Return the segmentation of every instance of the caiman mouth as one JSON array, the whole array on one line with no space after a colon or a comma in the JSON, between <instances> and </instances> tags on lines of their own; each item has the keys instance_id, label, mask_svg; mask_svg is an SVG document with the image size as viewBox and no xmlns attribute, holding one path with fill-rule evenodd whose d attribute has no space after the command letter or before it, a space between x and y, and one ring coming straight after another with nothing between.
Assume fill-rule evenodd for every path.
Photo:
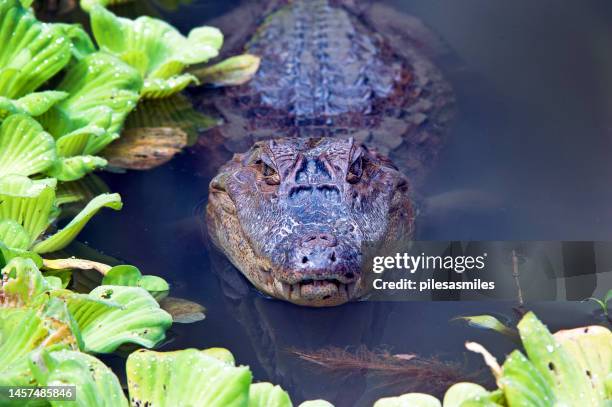
<instances>
[{"instance_id":1,"label":"caiman mouth","mask_svg":"<svg viewBox=\"0 0 612 407\"><path fill-rule=\"evenodd\" d=\"M320 277L306 276L297 281L289 283L273 277L272 288L274 295L297 304L313 306L326 306L339 305L355 298L359 284L359 279L352 278L348 278L344 275L329 277Z\"/></svg>"}]
</instances>

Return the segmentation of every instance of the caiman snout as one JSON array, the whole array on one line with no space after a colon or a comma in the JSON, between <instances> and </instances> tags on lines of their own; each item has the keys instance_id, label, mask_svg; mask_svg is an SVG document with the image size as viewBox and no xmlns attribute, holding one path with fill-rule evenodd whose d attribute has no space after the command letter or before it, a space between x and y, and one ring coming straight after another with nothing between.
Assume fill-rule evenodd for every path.
<instances>
[{"instance_id":1,"label":"caiman snout","mask_svg":"<svg viewBox=\"0 0 612 407\"><path fill-rule=\"evenodd\" d=\"M294 302L311 305L316 304L335 304L345 302L352 297L361 273L358 251L351 247L331 233L325 232L313 232L300 234L289 238L292 242L285 247L291 247L287 252L284 263L278 268L273 271L274 278L279 281L289 298Z\"/></svg>"},{"instance_id":2,"label":"caiman snout","mask_svg":"<svg viewBox=\"0 0 612 407\"><path fill-rule=\"evenodd\" d=\"M311 233L301 238L299 242L299 248L295 253L296 258L294 260L295 265L307 275L319 272L325 273L326 270L331 270L335 267L338 260L335 249L337 245L337 240L333 235L325 233Z\"/></svg>"}]
</instances>

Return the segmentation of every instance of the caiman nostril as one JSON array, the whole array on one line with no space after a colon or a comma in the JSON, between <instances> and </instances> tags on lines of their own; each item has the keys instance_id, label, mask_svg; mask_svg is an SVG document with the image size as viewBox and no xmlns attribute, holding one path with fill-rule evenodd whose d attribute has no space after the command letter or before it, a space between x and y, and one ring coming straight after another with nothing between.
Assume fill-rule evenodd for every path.
<instances>
[{"instance_id":1,"label":"caiman nostril","mask_svg":"<svg viewBox=\"0 0 612 407\"><path fill-rule=\"evenodd\" d=\"M337 239L333 235L325 233L312 233L310 234L304 235L300 241L300 246L305 247L311 248L318 247L333 247L337 245Z\"/></svg>"}]
</instances>

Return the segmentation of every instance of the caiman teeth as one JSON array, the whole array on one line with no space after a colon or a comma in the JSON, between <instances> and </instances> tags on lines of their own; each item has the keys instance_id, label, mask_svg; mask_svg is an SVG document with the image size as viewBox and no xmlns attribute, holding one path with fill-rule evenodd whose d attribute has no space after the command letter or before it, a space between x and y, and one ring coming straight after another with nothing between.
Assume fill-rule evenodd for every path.
<instances>
[{"instance_id":1,"label":"caiman teeth","mask_svg":"<svg viewBox=\"0 0 612 407\"><path fill-rule=\"evenodd\" d=\"M344 283L334 278L320 279L322 278L308 278L296 283L290 284L277 279L272 279L271 286L273 292L280 297L289 300L295 300L306 299L315 295L322 295L324 299L337 296L348 299L354 298L358 288L358 282Z\"/></svg>"},{"instance_id":2,"label":"caiman teeth","mask_svg":"<svg viewBox=\"0 0 612 407\"><path fill-rule=\"evenodd\" d=\"M348 284L347 285L347 296L348 298L352 298L354 295L356 291L357 286L357 282L353 282Z\"/></svg>"},{"instance_id":3,"label":"caiman teeth","mask_svg":"<svg viewBox=\"0 0 612 407\"><path fill-rule=\"evenodd\" d=\"M288 284L275 279L273 282L274 288L274 289L277 293L283 297L288 299L291 295L292 289L291 285Z\"/></svg>"}]
</instances>

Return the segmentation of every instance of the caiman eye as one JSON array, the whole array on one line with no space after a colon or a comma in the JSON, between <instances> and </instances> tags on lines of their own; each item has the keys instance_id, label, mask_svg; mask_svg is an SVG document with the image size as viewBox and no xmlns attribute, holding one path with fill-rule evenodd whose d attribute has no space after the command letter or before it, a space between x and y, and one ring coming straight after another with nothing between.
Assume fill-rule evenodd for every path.
<instances>
[{"instance_id":1,"label":"caiman eye","mask_svg":"<svg viewBox=\"0 0 612 407\"><path fill-rule=\"evenodd\" d=\"M361 178L363 171L363 159L360 155L351 165L348 170L346 177L346 181L352 184L357 183Z\"/></svg>"},{"instance_id":2,"label":"caiman eye","mask_svg":"<svg viewBox=\"0 0 612 407\"><path fill-rule=\"evenodd\" d=\"M262 173L264 177L265 182L269 185L278 185L280 182L280 178L278 172L272 167L266 163L262 161Z\"/></svg>"}]
</instances>

